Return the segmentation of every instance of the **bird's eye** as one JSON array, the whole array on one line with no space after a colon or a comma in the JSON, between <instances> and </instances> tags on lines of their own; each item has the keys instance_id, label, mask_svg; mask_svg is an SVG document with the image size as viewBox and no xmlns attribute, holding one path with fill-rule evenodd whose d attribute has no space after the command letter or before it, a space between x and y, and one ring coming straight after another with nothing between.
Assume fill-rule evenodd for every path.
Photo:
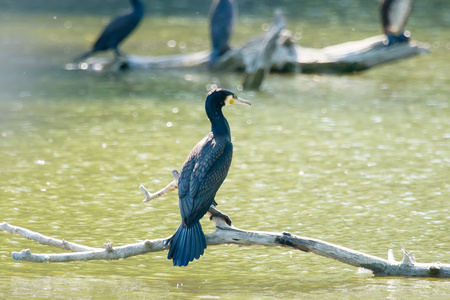
<instances>
[{"instance_id":1,"label":"bird's eye","mask_svg":"<svg viewBox=\"0 0 450 300\"><path fill-rule=\"evenodd\" d=\"M230 105L234 103L234 96L232 95L228 95L225 100L225 105Z\"/></svg>"}]
</instances>

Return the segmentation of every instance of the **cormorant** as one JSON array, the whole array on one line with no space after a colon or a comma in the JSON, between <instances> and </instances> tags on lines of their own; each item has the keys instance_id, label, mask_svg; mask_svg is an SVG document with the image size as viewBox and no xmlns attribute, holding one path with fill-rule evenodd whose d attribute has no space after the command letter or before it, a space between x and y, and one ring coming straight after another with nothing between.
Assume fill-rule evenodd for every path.
<instances>
[{"instance_id":1,"label":"cormorant","mask_svg":"<svg viewBox=\"0 0 450 300\"><path fill-rule=\"evenodd\" d=\"M236 18L237 13L237 9L235 5L234 0L214 0L211 5L210 12L210 32L212 47L212 52L210 57L209 66L212 67L217 61L221 55L222 55L230 49L229 43L233 30L234 22Z\"/></svg>"},{"instance_id":2,"label":"cormorant","mask_svg":"<svg viewBox=\"0 0 450 300\"><path fill-rule=\"evenodd\" d=\"M396 43L403 43L409 41L409 32L405 33L404 28L412 7L413 0L380 0L380 10L383 30L387 37L387 46Z\"/></svg>"},{"instance_id":3,"label":"cormorant","mask_svg":"<svg viewBox=\"0 0 450 300\"><path fill-rule=\"evenodd\" d=\"M250 102L240 98L230 91L223 89L216 89L208 93L205 104L206 113L211 123L211 132L194 147L183 164L178 182L178 188L179 204L182 222L177 230L167 243L170 247L167 259L173 259L173 266L187 266L189 262L199 258L207 247L205 238L200 221L212 204L217 205L214 199L219 188L226 177L231 163L233 148L231 141L229 125L222 112L222 107L235 103L244 104L250 106Z\"/></svg>"},{"instance_id":4,"label":"cormorant","mask_svg":"<svg viewBox=\"0 0 450 300\"><path fill-rule=\"evenodd\" d=\"M145 10L143 2L139 0L130 0L133 8L112 20L106 27L98 39L93 46L92 49L81 55L74 60L77 62L83 60L99 51L105 51L110 49L114 50L115 57L120 57L122 55L118 47L121 42L135 29L140 22L144 14L144 10Z\"/></svg>"}]
</instances>

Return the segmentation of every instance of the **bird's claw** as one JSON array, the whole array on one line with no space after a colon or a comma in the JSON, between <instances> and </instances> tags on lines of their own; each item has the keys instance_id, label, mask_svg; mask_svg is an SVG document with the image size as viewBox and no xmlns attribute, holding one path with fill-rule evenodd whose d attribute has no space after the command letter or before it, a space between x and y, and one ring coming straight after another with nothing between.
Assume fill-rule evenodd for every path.
<instances>
[{"instance_id":1,"label":"bird's claw","mask_svg":"<svg viewBox=\"0 0 450 300\"><path fill-rule=\"evenodd\" d=\"M224 222L226 222L228 226L231 226L232 222L230 218L229 219L228 215L222 214L224 215L212 215L210 216L210 220L214 219L212 218L214 217L218 217L222 218Z\"/></svg>"},{"instance_id":2,"label":"bird's claw","mask_svg":"<svg viewBox=\"0 0 450 300\"><path fill-rule=\"evenodd\" d=\"M230 227L232 223L232 222L229 216L216 209L214 205L211 205L208 211L211 215L210 216L210 220L212 220L214 216L215 217L219 217L223 219Z\"/></svg>"},{"instance_id":3,"label":"bird's claw","mask_svg":"<svg viewBox=\"0 0 450 300\"><path fill-rule=\"evenodd\" d=\"M222 217L223 219L227 224L227 225L231 226L232 222L230 218L229 219L228 215L225 215Z\"/></svg>"}]
</instances>

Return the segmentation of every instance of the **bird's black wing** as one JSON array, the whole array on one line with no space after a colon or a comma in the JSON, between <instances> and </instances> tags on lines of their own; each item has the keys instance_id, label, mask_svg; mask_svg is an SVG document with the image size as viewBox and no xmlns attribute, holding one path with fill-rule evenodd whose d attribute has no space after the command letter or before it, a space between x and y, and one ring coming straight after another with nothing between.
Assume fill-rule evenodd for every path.
<instances>
[{"instance_id":1,"label":"bird's black wing","mask_svg":"<svg viewBox=\"0 0 450 300\"><path fill-rule=\"evenodd\" d=\"M135 29L139 22L141 18L139 15L135 14L131 10L117 17L107 25L95 44L94 45L94 50L104 50L115 47L128 35Z\"/></svg>"},{"instance_id":2,"label":"bird's black wing","mask_svg":"<svg viewBox=\"0 0 450 300\"><path fill-rule=\"evenodd\" d=\"M207 173L202 183L199 187L196 197L194 199L193 206L191 211L190 216L187 220L187 224L191 224L204 215L207 211L213 202L216 194L227 175L231 163L232 157L232 145L230 141L226 147L223 153Z\"/></svg>"},{"instance_id":3,"label":"bird's black wing","mask_svg":"<svg viewBox=\"0 0 450 300\"><path fill-rule=\"evenodd\" d=\"M182 199L188 194L190 186L191 175L197 162L201 151L204 146L210 138L210 134L203 139L193 148L188 156L185 161L180 171L180 176L178 182L178 194L180 199Z\"/></svg>"},{"instance_id":4,"label":"bird's black wing","mask_svg":"<svg viewBox=\"0 0 450 300\"><path fill-rule=\"evenodd\" d=\"M215 1L218 3L214 3L211 8L210 17L211 37L214 50L221 52L226 52L229 48L228 44L232 34L235 15L236 13L235 8L232 2L226 1Z\"/></svg>"},{"instance_id":5,"label":"bird's black wing","mask_svg":"<svg viewBox=\"0 0 450 300\"><path fill-rule=\"evenodd\" d=\"M200 219L205 214L212 202L220 186L226 177L231 163L232 155L232 145L229 139L223 139L215 140L211 133L207 137L198 144L193 150L186 161L183 167L179 181L179 196L180 210L183 221L188 225Z\"/></svg>"}]
</instances>

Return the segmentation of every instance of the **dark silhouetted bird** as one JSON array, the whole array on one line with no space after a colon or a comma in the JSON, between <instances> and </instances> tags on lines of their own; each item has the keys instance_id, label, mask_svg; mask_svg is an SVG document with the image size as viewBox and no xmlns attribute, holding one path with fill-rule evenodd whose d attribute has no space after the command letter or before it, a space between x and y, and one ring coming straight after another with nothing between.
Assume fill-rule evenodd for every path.
<instances>
[{"instance_id":1,"label":"dark silhouetted bird","mask_svg":"<svg viewBox=\"0 0 450 300\"><path fill-rule=\"evenodd\" d=\"M387 37L387 44L390 45L396 43L401 43L409 41L409 32L405 33L404 29L412 7L413 0L379 0L380 8L381 18L383 30Z\"/></svg>"},{"instance_id":2,"label":"dark silhouetted bird","mask_svg":"<svg viewBox=\"0 0 450 300\"><path fill-rule=\"evenodd\" d=\"M214 0L211 6L210 11L210 32L212 47L212 52L210 57L209 66L212 67L217 61L221 55L222 55L230 49L229 43L233 30L234 24L236 17L237 13L237 9L234 3L234 0Z\"/></svg>"},{"instance_id":3,"label":"dark silhouetted bird","mask_svg":"<svg viewBox=\"0 0 450 300\"><path fill-rule=\"evenodd\" d=\"M249 101L240 98L230 91L222 89L217 89L210 92L206 99L205 107L206 113L211 123L211 132L194 147L188 156L181 169L178 185L179 206L182 220L181 224L175 233L167 243L170 247L167 259L173 259L173 266L186 266L195 259L199 259L207 245L200 221L212 204L216 205L214 198L219 188L225 179L231 163L233 148L231 141L229 125L222 112L222 107L235 103L251 105Z\"/></svg>"},{"instance_id":4,"label":"dark silhouetted bird","mask_svg":"<svg viewBox=\"0 0 450 300\"><path fill-rule=\"evenodd\" d=\"M144 4L139 0L130 0L133 8L112 20L106 27L98 39L93 46L92 49L81 55L75 59L76 62L81 61L99 51L105 51L111 49L113 49L116 58L122 56L121 52L119 50L118 46L137 26L140 22L144 14Z\"/></svg>"}]
</instances>

